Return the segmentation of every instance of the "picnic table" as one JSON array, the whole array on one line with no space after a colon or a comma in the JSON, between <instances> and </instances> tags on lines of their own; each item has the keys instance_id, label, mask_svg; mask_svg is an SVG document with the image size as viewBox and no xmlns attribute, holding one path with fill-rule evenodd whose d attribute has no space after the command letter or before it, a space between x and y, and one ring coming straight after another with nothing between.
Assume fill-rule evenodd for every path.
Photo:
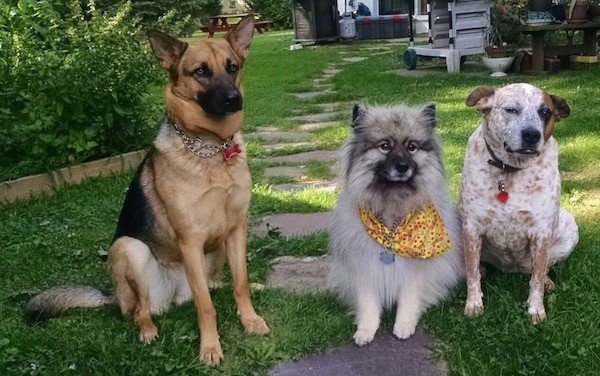
<instances>
[{"instance_id":1,"label":"picnic table","mask_svg":"<svg viewBox=\"0 0 600 376\"><path fill-rule=\"evenodd\" d=\"M239 13L235 14L223 14L210 17L210 23L201 27L201 31L209 33L209 37L213 37L215 32L223 32L231 30L237 23L246 17L252 16L255 17L254 27L258 33L262 33L264 28L265 29L270 25L271 21L267 20L260 20L260 17L252 13ZM228 19L240 19L237 21L232 23L228 22Z\"/></svg>"},{"instance_id":2,"label":"picnic table","mask_svg":"<svg viewBox=\"0 0 600 376\"><path fill-rule=\"evenodd\" d=\"M532 64L532 73L539 73L543 71L544 67L544 58L547 57L582 54L588 56L596 56L596 35L599 28L600 30L600 22L582 22L580 23L568 23L544 25L537 26L533 25L524 26L524 31L532 36ZM566 44L557 46L546 46L544 40L544 33L551 31L574 31L582 29L584 33L583 42L579 44L572 44L572 38L570 38Z\"/></svg>"}]
</instances>

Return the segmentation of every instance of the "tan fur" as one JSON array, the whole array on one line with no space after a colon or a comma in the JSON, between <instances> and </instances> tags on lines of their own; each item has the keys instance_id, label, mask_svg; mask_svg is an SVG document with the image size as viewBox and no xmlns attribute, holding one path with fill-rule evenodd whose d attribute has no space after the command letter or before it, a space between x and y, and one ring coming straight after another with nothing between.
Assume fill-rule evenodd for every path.
<instances>
[{"instance_id":1,"label":"tan fur","mask_svg":"<svg viewBox=\"0 0 600 376\"><path fill-rule=\"evenodd\" d=\"M216 314L209 293L209 278L216 276L226 255L232 273L235 299L242 324L247 331L253 333L267 333L268 329L263 319L255 313L249 294L246 267L246 247L247 213L251 191L251 179L247 164L245 149L239 133L242 125L242 111L222 116L208 114L196 103L195 96L203 82L190 74L202 61L213 73L212 80L233 80L225 70L225 61L229 59L241 68L252 31L252 23L251 19L243 21L224 40L210 41L202 40L188 45L181 57L166 56L162 65L172 73L164 92L168 117L189 135L216 142L234 136L234 141L241 145L242 152L227 163L220 154L207 158L201 158L188 151L178 137L158 137L155 142L156 152L150 157L141 176L143 189L156 218L163 230L160 244L152 245L151 250L160 268L175 269L183 267L198 314L198 325L201 333L200 356L206 364L218 364L223 356L217 331ZM133 263L128 242L118 239L109 250L109 264L118 302L125 314L132 314L140 329L140 338L147 343L156 337L157 331L151 319L152 308L149 301L144 266ZM207 265L205 255L215 253L216 265ZM238 89L241 84L239 73L234 80Z\"/></svg>"},{"instance_id":2,"label":"tan fur","mask_svg":"<svg viewBox=\"0 0 600 376\"><path fill-rule=\"evenodd\" d=\"M265 334L269 330L264 320L255 312L250 299L246 267L247 214L252 187L245 149L240 133L243 118L239 69L243 64L253 34L253 16L242 21L222 40L201 40L188 44L160 32L149 32L152 49L171 77L164 91L167 116L160 129L153 148L138 170L126 197L114 241L108 252L108 269L114 288L113 297L104 295L94 288L83 286L54 287L39 294L26 305L26 312L36 321L54 316L72 307L95 307L116 301L124 315L131 315L140 328L139 339L145 343L153 341L159 333L150 315L165 311L173 304L179 304L193 298L196 307L200 332L200 359L208 365L219 364L223 357L217 329L216 312L210 297L209 286L217 283L226 258L229 264L233 281L233 292L241 322L247 332ZM230 138L241 147L241 153L226 160L220 151L213 155L197 155L187 148L173 123L190 138L200 138L209 145L218 146Z\"/></svg>"}]
</instances>

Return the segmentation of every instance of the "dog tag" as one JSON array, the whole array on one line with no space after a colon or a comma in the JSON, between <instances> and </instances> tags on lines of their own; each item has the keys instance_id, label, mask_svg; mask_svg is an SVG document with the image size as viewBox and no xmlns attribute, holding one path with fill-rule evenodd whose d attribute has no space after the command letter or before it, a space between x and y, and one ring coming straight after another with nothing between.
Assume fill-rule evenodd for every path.
<instances>
[{"instance_id":1,"label":"dog tag","mask_svg":"<svg viewBox=\"0 0 600 376\"><path fill-rule=\"evenodd\" d=\"M508 192L506 191L505 190L505 185L503 181L499 181L498 184L498 188L500 192L496 196L498 200L502 203L504 203L508 200L509 196Z\"/></svg>"},{"instance_id":2,"label":"dog tag","mask_svg":"<svg viewBox=\"0 0 600 376\"><path fill-rule=\"evenodd\" d=\"M226 148L222 149L222 153L225 160L228 160L234 156L240 153L241 153L241 149L237 143L233 143L232 145Z\"/></svg>"},{"instance_id":3,"label":"dog tag","mask_svg":"<svg viewBox=\"0 0 600 376\"><path fill-rule=\"evenodd\" d=\"M388 249L384 248L380 253L380 261L384 264L388 265L394 263L395 261L395 257L394 253L390 252Z\"/></svg>"}]
</instances>

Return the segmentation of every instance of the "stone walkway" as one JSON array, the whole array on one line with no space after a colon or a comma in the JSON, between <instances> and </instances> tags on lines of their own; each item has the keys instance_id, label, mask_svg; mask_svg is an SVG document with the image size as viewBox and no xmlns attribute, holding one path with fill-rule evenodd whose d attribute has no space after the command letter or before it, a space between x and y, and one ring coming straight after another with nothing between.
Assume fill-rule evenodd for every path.
<instances>
[{"instance_id":1,"label":"stone walkway","mask_svg":"<svg viewBox=\"0 0 600 376\"><path fill-rule=\"evenodd\" d=\"M296 124L295 129L284 132L274 127L260 127L253 133L245 134L246 138L258 140L267 152L296 148L311 150L284 156L270 157L257 160L266 164L264 175L270 178L289 179L288 183L274 185L273 189L295 191L310 187L335 190L337 186L336 180L325 180L313 181L306 179L307 172L305 164L309 161L320 161L331 167L335 164L337 151L319 150L318 144L311 142L311 132L324 128L338 126L349 121L353 102L313 103L321 97L336 92L331 78L342 71L345 65L362 61L372 55L393 52L391 47L382 45L375 48L365 48L362 56L356 56L340 51L342 63L329 65L320 76L312 81L313 88L306 92L292 94L298 101L299 107L288 120ZM312 375L350 376L355 375L442 375L446 373L441 368L427 360L429 353L427 347L432 341L424 332L419 332L407 342L398 340L390 334L379 335L371 345L360 348L350 344L331 349L324 353L309 355L297 361L280 363L268 373L273 376ZM267 287L281 288L298 293L326 292L327 257L299 257L283 256L273 261ZM267 234L268 230L276 228L282 236L301 236L326 230L331 212L303 213L288 213L266 216L250 231L259 236ZM317 113L305 114L302 110L304 102L320 109Z\"/></svg>"}]
</instances>

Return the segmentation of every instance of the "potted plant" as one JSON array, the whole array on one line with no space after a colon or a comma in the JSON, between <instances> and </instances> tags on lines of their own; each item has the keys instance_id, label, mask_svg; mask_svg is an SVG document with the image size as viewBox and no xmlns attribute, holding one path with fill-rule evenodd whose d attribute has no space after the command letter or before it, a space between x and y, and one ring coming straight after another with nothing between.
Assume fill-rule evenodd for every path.
<instances>
[{"instance_id":1,"label":"potted plant","mask_svg":"<svg viewBox=\"0 0 600 376\"><path fill-rule=\"evenodd\" d=\"M490 26L486 29L484 50L486 54L483 60L487 67L493 71L493 76L501 76L506 74L502 73L512 65L517 48L528 44L527 35L521 32L521 25L527 11L528 4L528 0L489 0L490 8Z\"/></svg>"}]
</instances>

